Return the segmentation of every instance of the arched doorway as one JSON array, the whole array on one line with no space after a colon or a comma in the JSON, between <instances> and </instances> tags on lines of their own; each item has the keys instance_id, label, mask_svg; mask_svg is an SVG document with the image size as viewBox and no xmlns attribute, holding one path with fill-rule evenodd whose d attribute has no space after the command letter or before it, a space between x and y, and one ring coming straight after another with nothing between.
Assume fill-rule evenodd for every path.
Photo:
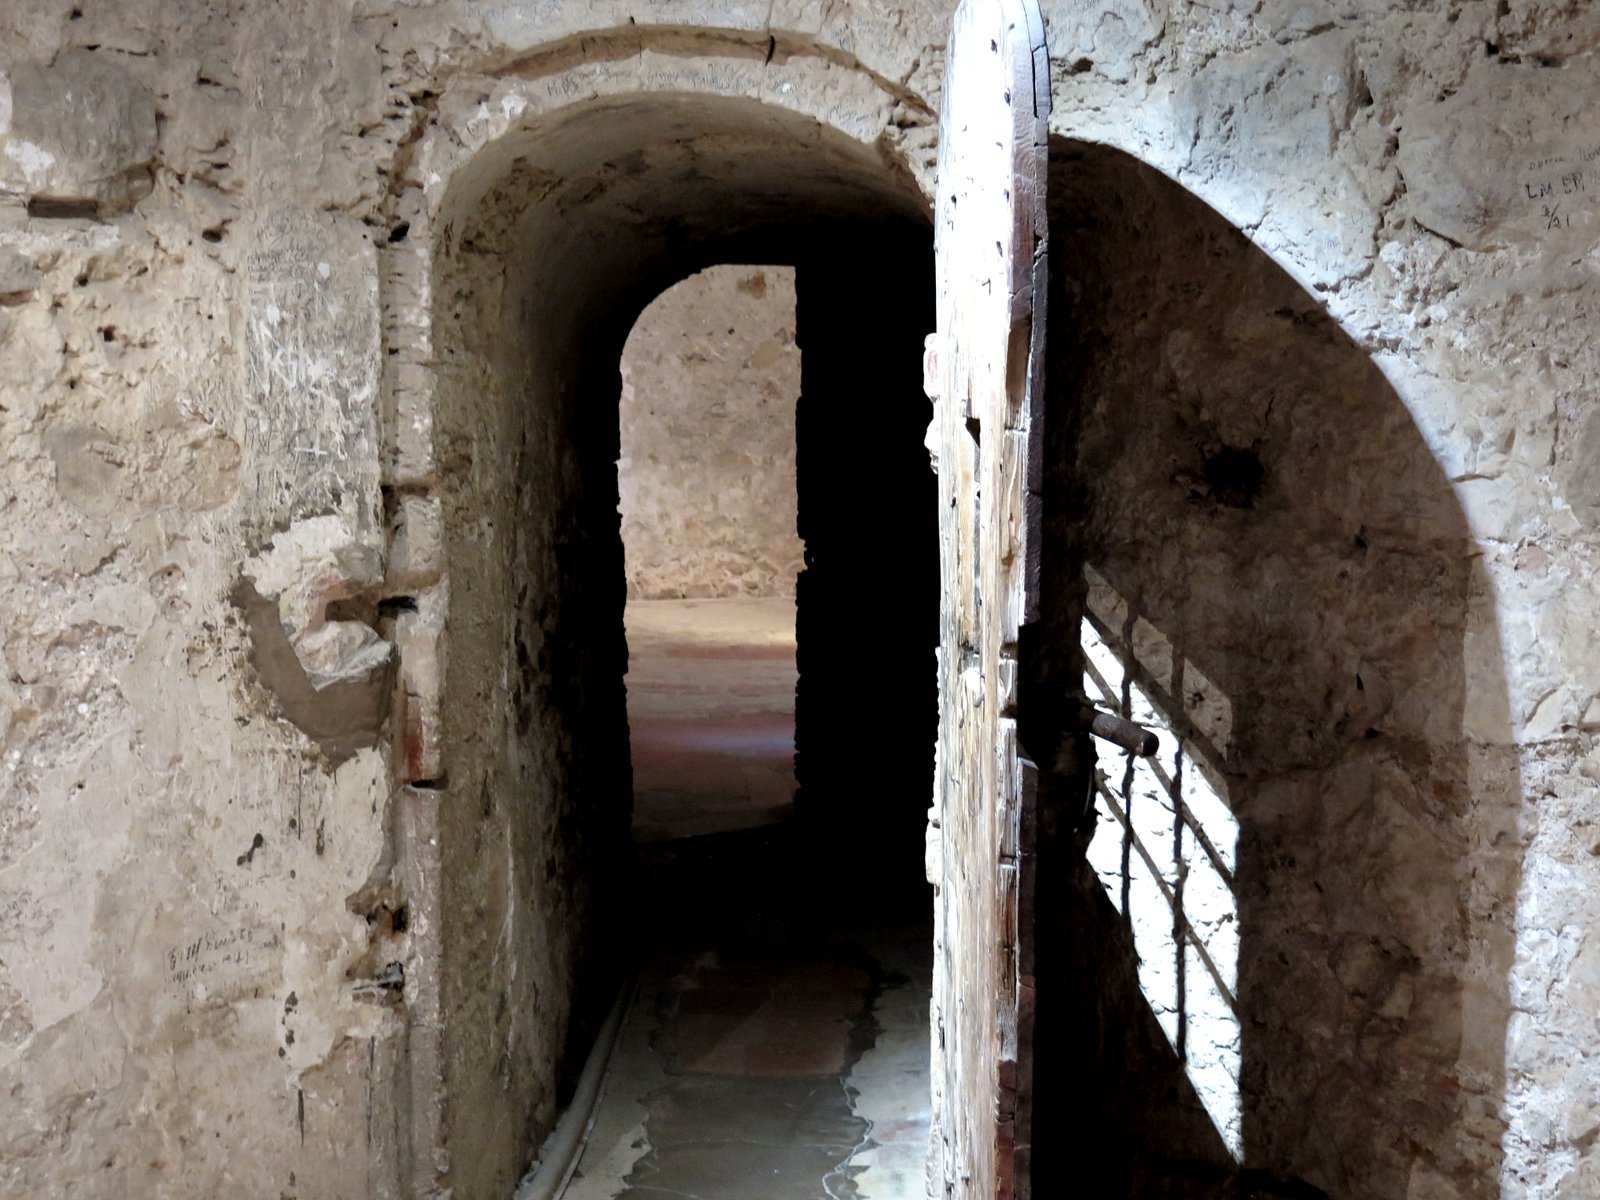
<instances>
[{"instance_id":1,"label":"arched doorway","mask_svg":"<svg viewBox=\"0 0 1600 1200\"><path fill-rule=\"evenodd\" d=\"M430 521L444 541L442 570L420 584L401 625L406 739L401 759L411 843L435 855L431 971L407 979L413 995L413 1170L420 1186L452 1186L458 1195L508 1195L559 1108L615 990L626 953L629 763L623 702L622 565L617 510L617 365L626 334L646 302L677 278L716 261L793 263L803 276L903 279L903 246L927 236L927 210L909 167L839 128L866 127L836 95L826 120L798 109L816 102L771 72L752 72L764 96L695 94L693 78L643 74L618 84L611 68L612 92L569 104L551 81L501 80L458 130L477 145L440 133L418 150L388 273L396 296L423 302L391 307L393 518L403 538ZM925 787L921 792L905 862L916 863ZM711 74L713 89L750 65L737 59Z\"/></svg>"}]
</instances>

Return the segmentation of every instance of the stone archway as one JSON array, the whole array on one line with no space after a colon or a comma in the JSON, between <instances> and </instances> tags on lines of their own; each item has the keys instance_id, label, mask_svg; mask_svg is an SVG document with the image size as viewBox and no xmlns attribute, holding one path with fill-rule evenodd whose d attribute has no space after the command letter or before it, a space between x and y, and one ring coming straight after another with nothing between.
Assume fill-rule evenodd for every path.
<instances>
[{"instance_id":1,"label":"stone archway","mask_svg":"<svg viewBox=\"0 0 1600 1200\"><path fill-rule=\"evenodd\" d=\"M594 947L613 898L592 884L626 849L628 779L622 689L622 579L615 476L618 354L636 315L665 284L714 260L787 261L839 231L926 224L919 172L884 134L895 109L925 104L882 80L812 52L769 63L772 47L733 40L717 53L684 53L681 45L613 60L601 38L586 63L560 52L503 77L462 80L443 97L408 163L384 265L386 490L394 577L410 590L397 619L402 701L395 758L397 867L410 895L410 1171L417 1194L507 1195L556 1112L567 1077L608 1001L616 955Z\"/></svg>"}]
</instances>

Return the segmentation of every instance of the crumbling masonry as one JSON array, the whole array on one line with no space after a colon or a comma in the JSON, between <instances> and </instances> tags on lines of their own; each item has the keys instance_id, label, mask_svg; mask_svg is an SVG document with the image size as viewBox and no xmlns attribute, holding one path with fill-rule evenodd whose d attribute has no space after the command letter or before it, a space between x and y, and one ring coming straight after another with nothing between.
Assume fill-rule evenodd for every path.
<instances>
[{"instance_id":1,"label":"crumbling masonry","mask_svg":"<svg viewBox=\"0 0 1600 1200\"><path fill-rule=\"evenodd\" d=\"M0 1187L4 1197L508 1197L552 1121L617 979L604 946L628 843L616 365L634 317L667 286L715 262L790 264L929 235L952 4L939 0L285 0L8 0L0 10ZM1028 920L1039 996L1028 1070L1036 1193L1098 1161L1106 1194L1215 1195L1222 1186L1313 1187L1341 1200L1587 1200L1600 1194L1600 338L1600 9L1581 0L1043 0L1039 87L1048 277L1038 372L1039 611L1023 620L1021 697L1079 689L1090 636L1107 694L1167 734L1166 782L1106 776L1093 843L1056 792L1074 764L1042 763L1037 906ZM1114 910L1144 887L1193 909L1163 977L1147 930ZM1176 979L1232 993L1235 1040L1203 1034L1201 1002L1140 998ZM1012 1176L961 1179L962 1099L944 1096L950 1195L993 1196ZM994 870L943 829L941 894ZM1192 1070L1233 1072L1233 1109L1173 1068L1176 1046ZM1201 840L1202 783L1237 828ZM893 307L897 288L862 254L863 288ZM983 422L935 407L950 440Z\"/></svg>"}]
</instances>

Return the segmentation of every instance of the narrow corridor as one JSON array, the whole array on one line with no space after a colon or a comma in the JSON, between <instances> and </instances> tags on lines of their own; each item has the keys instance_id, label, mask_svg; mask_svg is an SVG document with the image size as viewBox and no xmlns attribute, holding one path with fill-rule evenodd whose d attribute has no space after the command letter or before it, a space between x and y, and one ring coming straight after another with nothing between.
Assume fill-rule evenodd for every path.
<instances>
[{"instance_id":1,"label":"narrow corridor","mask_svg":"<svg viewBox=\"0 0 1600 1200\"><path fill-rule=\"evenodd\" d=\"M636 972L615 1038L603 1036L568 1116L546 1147L549 1163L519 1195L586 1200L641 1196L717 1200L908 1200L925 1196L931 1119L928 1020L932 970L932 895L921 874L933 748L934 528L920 519L932 485L921 440L928 405L920 390L920 342L932 313L902 314L901 354L885 356L871 335L881 378L859 374L865 321L842 319L838 291L858 290L858 271L798 276L792 266L722 266L696 274L664 292L640 315L623 353L617 477L626 580L627 716L633 787L633 870L626 918ZM831 428L841 396L872 396L860 437L900 447L896 470L856 461ZM864 595L901 615L888 629L868 629L858 618ZM869 657L878 682L863 690L858 669ZM897 529L896 552L885 554L882 531ZM870 530L856 515L864 503L878 515ZM807 411L801 377L817 399ZM570 1136L588 1122L574 1155Z\"/></svg>"}]
</instances>

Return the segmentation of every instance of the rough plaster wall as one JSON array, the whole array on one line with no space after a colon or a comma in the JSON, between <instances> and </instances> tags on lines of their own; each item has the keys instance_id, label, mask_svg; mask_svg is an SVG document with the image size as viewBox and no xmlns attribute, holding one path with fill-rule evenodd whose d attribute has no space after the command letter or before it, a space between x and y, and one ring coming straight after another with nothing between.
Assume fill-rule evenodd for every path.
<instances>
[{"instance_id":1,"label":"rough plaster wall","mask_svg":"<svg viewBox=\"0 0 1600 1200\"><path fill-rule=\"evenodd\" d=\"M450 929L464 979L476 935L511 905L500 885L514 857L492 849L520 835L519 862L543 862L536 821L516 832L473 817L486 797L443 789L440 634L449 611L442 545L442 461L431 449L432 283L401 251L422 190L455 181L435 173L404 184L418 136L438 126L453 147L485 141L475 81L439 98L462 63L489 69L595 22L620 30L630 71L638 51L625 5L406 9L313 5L248 12L203 4L82 6L31 0L0 13L0 343L4 343L5 563L5 816L3 1013L5 1111L0 1189L11 1195L426 1195L450 1169L450 1142L462 1145L466 1194L489 1194L524 1162L550 1101L514 1112L480 1064L512 1038L471 1004L458 1020L439 1010L439 940ZM763 34L762 15L722 14L748 32L712 37L703 72L687 74L681 50L642 65L644 84L749 96L766 80L796 107L825 106L864 138L889 119L858 101L915 68L915 47L828 82L814 17L777 13L800 55L791 69ZM390 765L371 745L383 730L338 719L350 699L375 719L384 713L392 641L401 644L398 755ZM457 1081L483 1131L440 1125L440 1028L454 1024ZM536 93L550 106L604 84L611 67L582 76L582 56L560 51L529 73L581 70ZM440 900L441 818L456 845L489 847ZM693 6L652 6L653 18L692 23ZM470 557L472 521L451 531L458 562ZM502 759L485 769L513 778L526 764ZM551 971L547 1012L568 1003ZM875 35L895 23L876 13L861 27ZM927 142L910 121L889 136Z\"/></svg>"},{"instance_id":2,"label":"rough plaster wall","mask_svg":"<svg viewBox=\"0 0 1600 1200\"><path fill-rule=\"evenodd\" d=\"M1452 491L1387 380L1300 288L1230 226L1164 178L1114 152L1062 143L1054 172L1057 296L1054 386L1075 403L1053 431L1053 457L1075 480L1056 491L1057 541L1073 537L1089 571L1086 610L1117 664L1099 666L1120 701L1119 667L1138 691L1129 714L1165 730L1159 770L1180 782L1170 790L1106 757L1108 798L1128 815L1136 844L1104 798L1091 856L1109 896L1126 911L1135 944L1103 949L1097 976L1111 981L1136 952L1146 1002L1121 1003L1108 983L1095 1021L1122 1034L1084 1050L1109 1117L1090 1121L1107 1146L1123 1138L1139 1148L1097 1159L1110 1176L1219 1178L1241 1141L1248 1168L1352 1197L1402 1195L1411 1178L1441 1181L1467 1195L1498 1195L1500 1150L1495 1117L1504 1078L1497 1047L1505 1035L1510 938L1493 920L1516 896L1516 863L1485 851L1510 823L1515 799L1463 735L1465 632L1475 553ZM1190 925L1180 957L1147 935L1178 918ZM1235 1016L1210 981L1202 950L1241 1004ZM1170 900L1140 886L1147 854L1166 883ZM1147 1032L1153 1006L1183 1058ZM1215 1078L1209 1121L1190 1091ZM1229 822L1206 812L1211 792L1233 813Z\"/></svg>"},{"instance_id":3,"label":"rough plaster wall","mask_svg":"<svg viewBox=\"0 0 1600 1200\"><path fill-rule=\"evenodd\" d=\"M1463 509L1476 563L1447 598L1436 590L1459 565L1401 582L1425 561L1399 547L1398 571L1357 603L1409 601L1438 621L1396 661L1390 718L1428 747L1424 767L1376 740L1355 756L1370 766L1323 770L1330 797L1355 806L1341 838L1391 821L1409 794L1423 803L1415 850L1363 852L1376 875L1304 934L1306 948L1356 932L1395 938L1417 956L1413 1004L1382 1043L1421 1074L1402 1084L1394 1064L1373 1059L1383 1077L1373 1110L1429 1077L1457 1109L1451 1121L1418 1120L1416 1145L1305 1152L1333 1194L1581 1196L1596 1189L1597 1039L1583 1016L1596 1008L1592 838L1597 770L1591 730L1600 670L1593 643L1594 487L1589 475L1595 345L1584 329L1596 286L1583 118L1597 91L1595 15L1588 6L1555 2L1451 5L1247 4L1218 9L1138 3L1083 5L1050 26L1058 132L1117 144L1177 178L1285 266L1374 359L1444 475L1417 492L1418 470L1328 461L1321 503L1394 510L1409 541L1448 486ZM1376 994L1336 951L1295 981L1297 1004L1361 1010ZM1297 854L1326 836L1310 828L1283 839L1306 810L1290 803L1256 852ZM1141 367L1140 388L1215 352L1172 341ZM1112 206L1131 239L1160 241L1163 210ZM1359 1128L1372 1112L1340 1118L1335 1084L1324 1100L1332 1120ZM1314 888L1290 890L1308 914L1329 901ZM1310 724L1320 738L1338 735L1331 708ZM1249 355L1251 321L1223 334ZM1337 704L1337 690L1319 699L1310 683L1299 703ZM1203 437L1225 439L1220 408ZM1384 453L1401 454L1408 439L1395 433ZM1285 1145L1267 1132L1262 1148L1277 1155ZM1395 896L1380 918L1373 894ZM1313 639L1324 657L1341 642ZM1385 780L1369 793L1362 773Z\"/></svg>"},{"instance_id":4,"label":"rough plaster wall","mask_svg":"<svg viewBox=\"0 0 1600 1200\"><path fill-rule=\"evenodd\" d=\"M558 1112L611 981L596 978L617 935L598 924L596 894L625 886L620 864L602 856L626 837L628 786L623 692L622 588L615 474L615 416L607 429L583 364L614 381L620 338L592 338L589 324L551 300L559 288L535 266L521 179L490 193L436 266L436 344L441 348L438 438L450 589L446 746L440 783L445 797L440 825L444 941L441 1005L450 1016L443 1043L444 1139L451 1151L448 1184L462 1195L508 1195Z\"/></svg>"},{"instance_id":5,"label":"rough plaster wall","mask_svg":"<svg viewBox=\"0 0 1600 1200\"><path fill-rule=\"evenodd\" d=\"M431 357L426 274L394 264L433 197L451 181L411 172L435 128L467 158L514 118L501 101L552 104L631 84L762 100L823 119L907 165L926 186L946 5L670 3L334 5L83 4L29 0L0 9L0 438L3 491L0 876L0 1191L21 1195L398 1194L398 1130L410 1085L429 1098L426 1020L403 1033L391 988L358 985L392 960L424 980L416 946L438 934L423 872L439 795L391 787L377 750L360 747L336 769L321 742L273 714L314 675L377 690L387 634L409 646L400 663L409 731L442 613L428 439ZM1595 238L1589 176L1600 17L1575 0L1473 2L1092 0L1045 6L1055 73L1054 133L1120 147L1179 180L1292 274L1378 365L1461 503L1477 551L1459 643L1467 793L1440 819L1458 896L1511 952L1472 983L1506 998L1507 1017L1468 1023L1431 1072L1482 1068L1472 1085L1501 1113L1470 1128L1417 1118L1436 1145L1359 1183L1418 1198L1503 1194L1579 1200L1597 1191L1598 959L1596 566ZM271 627L241 584L272 605L304 679L249 665ZM1499 1181L1441 1170L1500 1144ZM377 523L381 467L396 535L387 563ZM391 628L370 610L385 595L413 597ZM391 908L409 896L417 917L396 933ZM390 443L381 461L369 432L383 414Z\"/></svg>"},{"instance_id":6,"label":"rough plaster wall","mask_svg":"<svg viewBox=\"0 0 1600 1200\"><path fill-rule=\"evenodd\" d=\"M276 714L283 694L338 680L382 712L390 651L364 620L329 619L329 603L361 604L381 571L377 444L378 325L374 243L350 210L375 188L369 159L353 149L361 125L380 120L375 54L339 14L309 5L299 26L320 53L288 63L266 52L275 18L205 6L83 6L23 3L0 12L0 559L0 830L0 1192L11 1195L393 1194L382 1172L398 1159L394 1129L372 1096L392 1089L400 1025L389 987L360 985L401 951L362 894L386 852L387 769L370 724L332 752Z\"/></svg>"},{"instance_id":7,"label":"rough plaster wall","mask_svg":"<svg viewBox=\"0 0 1600 1200\"><path fill-rule=\"evenodd\" d=\"M793 268L718 266L679 282L651 303L630 333L622 359L620 478L629 598L792 597L804 550L796 533L795 410L800 388L800 354L795 342Z\"/></svg>"},{"instance_id":8,"label":"rough plaster wall","mask_svg":"<svg viewBox=\"0 0 1600 1200\"><path fill-rule=\"evenodd\" d=\"M623 6L541 7L538 21L473 9L357 13L327 4L249 13L198 4L96 8L39 2L5 8L0 25L0 339L4 348L4 680L3 1052L0 1190L9 1195L425 1195L457 1165L458 1195L499 1194L524 1163L551 1111L559 1026L570 999L561 959L577 928L528 949L563 919L571 872L544 873L554 846L582 853L571 829L508 817L519 781L550 782L562 734L525 745L506 726L569 703L572 648L596 644L580 621L531 668L516 659L517 637L537 655L544 597L512 595L505 569L549 570L537 520L507 558L505 547L539 493L497 490L518 462L575 471L559 420L533 415L529 451L486 435L521 429L489 396L475 399L486 424L432 444L432 410L405 406L434 379L431 279L402 257L414 194L389 197L419 134L439 124L454 147L484 140L475 82L438 99L462 60L485 66L595 21L629 26ZM830 94L810 18L794 19L800 67L765 69L768 41L752 27L688 86L741 96L763 79L842 114L857 134L887 119L850 115L878 85L851 71ZM437 690L446 617L461 625L461 670L451 679L468 735L446 764ZM394 643L402 645L397 758L378 749ZM550 694L479 716L471 704L511 677ZM538 381L539 363L495 347L490 364L512 382ZM442 553L446 501L461 590L482 583L452 608ZM646 83L684 84L682 54L651 64ZM487 983L519 971L515 997L478 985L480 945L493 965ZM497 471L493 502L468 514L459 497ZM555 515L556 530L582 530L595 514L581 504ZM460 1011L442 1011L434 982L453 971ZM483 440L481 468L443 452ZM512 1024L497 1009L545 990ZM505 329L492 312L471 334Z\"/></svg>"}]
</instances>

